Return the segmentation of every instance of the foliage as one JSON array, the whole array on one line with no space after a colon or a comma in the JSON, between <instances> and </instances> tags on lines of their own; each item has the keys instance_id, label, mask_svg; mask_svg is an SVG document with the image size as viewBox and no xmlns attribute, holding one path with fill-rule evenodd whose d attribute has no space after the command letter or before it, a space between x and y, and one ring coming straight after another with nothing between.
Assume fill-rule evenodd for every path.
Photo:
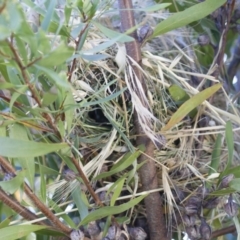
<instances>
[{"instance_id":1,"label":"foliage","mask_svg":"<svg viewBox=\"0 0 240 240\"><path fill-rule=\"evenodd\" d=\"M158 146L163 145L155 154L156 165L161 168L159 180L159 192L166 197L165 202L169 221L180 212L184 216L197 215L199 228L208 226L210 221L212 229L217 229L230 222L229 216L234 218L235 224L239 228L233 199L239 201L235 195L239 188L239 166L235 165L236 159L234 140L239 136L234 132L235 124L239 124L238 109L230 103L231 110L216 107L211 102L213 95L220 89L224 92L222 86L214 75L218 56L214 50L207 65L198 53L199 44L190 49L190 54L186 53L185 38L174 40L170 31L185 26L184 30L196 35L205 28L214 36L213 21L206 18L194 25L191 23L207 16L226 2L209 0L192 6L166 1L162 3L140 8L136 6L138 26L125 33L120 33L113 23L120 10L113 7L113 1L59 1L55 0L49 1L2 1L0 8L0 151L1 180L0 185L1 214L0 235L8 239L34 239L33 231L39 240L59 236L84 233L94 239L91 230L92 226L98 224L98 238L103 232L109 236L109 229L115 225L122 226L128 224L128 228L115 230L135 238L130 226L134 226L134 219L141 218L146 215L142 200L151 192L141 192L141 185L137 172L145 163L138 163L137 159L145 150L145 146L135 146L134 112L138 112L139 120L147 136ZM130 34L143 24L141 17L142 10L148 15L155 30L141 42L142 46L143 66L142 72L146 80L149 96L143 96L149 111L140 100L141 90L139 83L133 84L134 72L122 44L135 40ZM167 7L174 13L165 20L159 21L154 14L163 14ZM214 120L217 127L200 123L203 118ZM166 42L166 49L158 49L155 40ZM223 32L219 31L215 47L221 49L220 40ZM193 201L196 193L202 194L201 203ZM179 223L175 229L182 230L187 226ZM217 222L218 212L223 210L222 219ZM228 200L221 209L218 202ZM186 231L189 236L192 225L188 225ZM177 12L172 6L178 6L181 12ZM196 69L189 70L191 63ZM203 82L194 83L195 78ZM199 64L197 69L193 59ZM200 191L198 185L203 182ZM220 153L227 151L227 156ZM224 99L230 99L225 94ZM178 147L176 141L181 142ZM201 14L196 14L201 9Z\"/></svg>"}]
</instances>

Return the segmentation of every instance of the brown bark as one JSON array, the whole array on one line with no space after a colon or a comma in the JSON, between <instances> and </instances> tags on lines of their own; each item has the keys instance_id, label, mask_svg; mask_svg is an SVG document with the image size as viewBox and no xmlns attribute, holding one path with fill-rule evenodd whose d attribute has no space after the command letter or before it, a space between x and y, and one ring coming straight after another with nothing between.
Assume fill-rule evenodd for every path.
<instances>
[{"instance_id":1,"label":"brown bark","mask_svg":"<svg viewBox=\"0 0 240 240\"><path fill-rule=\"evenodd\" d=\"M138 159L139 164L146 160L146 163L140 168L139 172L142 185L144 191L146 191L158 188L158 184L156 171L156 167L154 161L152 160L154 151L154 145L151 141L145 134L139 123L138 118L138 114L135 110L134 117L134 122L135 124L137 137L136 142L138 146L142 144L145 145L146 149L145 154L142 154ZM162 202L159 192L148 194L148 196L144 199L146 208L148 225L150 234L150 240L160 240L168 239L167 234L166 226L163 213L162 206ZM135 26L134 14L133 9L132 1L128 0L118 0L120 12L122 29L123 32ZM140 45L137 39L137 33L135 30L131 35L136 41L126 43L127 54L141 66L141 52ZM140 70L132 64L135 73L143 87L145 94L147 93L147 87L142 74ZM146 157L148 154L149 158Z\"/></svg>"}]
</instances>

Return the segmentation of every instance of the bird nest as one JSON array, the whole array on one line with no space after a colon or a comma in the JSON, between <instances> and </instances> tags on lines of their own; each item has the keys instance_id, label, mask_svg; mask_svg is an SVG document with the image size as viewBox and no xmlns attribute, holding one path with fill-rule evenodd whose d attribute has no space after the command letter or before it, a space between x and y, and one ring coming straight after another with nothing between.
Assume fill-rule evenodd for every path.
<instances>
[{"instance_id":1,"label":"bird nest","mask_svg":"<svg viewBox=\"0 0 240 240\"><path fill-rule=\"evenodd\" d=\"M191 97L202 91L206 83L210 86L220 81L213 76L216 66L212 66L206 74L199 68L193 50L194 40L192 30L185 28L155 39L142 47L142 71L148 91L144 98L148 106L148 113L135 93L135 89L141 89L140 85L134 89L131 84L134 72L130 64L131 60L126 54L124 45L116 42L110 46L97 51L91 51L109 41L96 27L92 27L89 31L82 51L83 55L77 59L77 66L71 79L73 97L76 102L74 117L74 124L68 138L75 145L75 154L80 159L84 172L95 187L97 193L106 192L128 171L128 179L121 189L122 193L118 200L121 202L141 193L141 183L138 179L137 174L138 165L134 164L120 172L115 173L110 177L101 179L100 183L94 180L99 174L105 173L120 162L127 152L134 152L136 139L133 117L134 110L138 112L146 133L154 142L155 136L163 136L162 147L154 152L154 160L158 169L159 187L158 191L165 197L166 213L171 218L174 214L179 227L179 215L175 212L180 212L181 217L187 222L186 217L196 214L199 207L222 209L219 198L214 204L215 198L206 193L206 186L212 186L210 193L220 188L217 183L219 174L208 176L213 166L214 158L213 151L218 135L224 135L227 121L233 122L234 140L239 142L239 111L223 88L209 100L204 101L197 109L197 113L194 117L186 116L168 131L161 131L179 107L173 99L169 91L169 86L176 85ZM228 151L226 144L222 140L219 171L223 170L227 163ZM132 219L145 214L143 206L138 206L133 213ZM240 160L237 153L238 145L234 151L234 165ZM202 217L197 217L199 226L205 223ZM222 218L226 216L220 209L219 214ZM194 198L201 195L199 202ZM123 64L119 63L119 57L122 58ZM73 184L69 190L73 191ZM186 228L192 225L185 224ZM67 180L63 180L64 185Z\"/></svg>"}]
</instances>

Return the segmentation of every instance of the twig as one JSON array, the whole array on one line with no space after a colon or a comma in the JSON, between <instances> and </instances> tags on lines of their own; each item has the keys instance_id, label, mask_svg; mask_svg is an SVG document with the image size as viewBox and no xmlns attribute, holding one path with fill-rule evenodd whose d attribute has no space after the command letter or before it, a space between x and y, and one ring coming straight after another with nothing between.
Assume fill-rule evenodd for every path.
<instances>
[{"instance_id":1,"label":"twig","mask_svg":"<svg viewBox=\"0 0 240 240\"><path fill-rule=\"evenodd\" d=\"M36 63L38 61L42 59L42 57L39 57L33 60L33 61L29 63L23 68L24 70Z\"/></svg>"},{"instance_id":2,"label":"twig","mask_svg":"<svg viewBox=\"0 0 240 240\"><path fill-rule=\"evenodd\" d=\"M6 4L7 0L5 0L1 7L0 8L0 15L6 6Z\"/></svg>"},{"instance_id":3,"label":"twig","mask_svg":"<svg viewBox=\"0 0 240 240\"><path fill-rule=\"evenodd\" d=\"M138 159L138 163L146 162L139 170L141 182L143 187L143 191L147 190L158 189L158 183L155 162L150 158L153 158L154 148L154 144L150 140L145 134L138 120L138 114L135 109L134 116L134 120L136 131L137 136L136 142L138 146L142 144L146 146L145 154L142 154ZM163 240L168 239L167 234L164 217L162 209L162 201L159 193L155 192L148 195L144 200L146 208L148 225L150 234L150 240ZM118 0L120 11L122 30L124 32L129 29L134 27L135 24L132 1L128 0ZM136 30L131 35L136 41L126 43L127 54L135 61L141 66L141 59L142 61L140 46L139 42L137 40L138 38ZM145 94L147 93L147 87L144 81L143 76L141 72L137 67L132 64L132 67L144 90ZM149 158L146 157L148 154Z\"/></svg>"},{"instance_id":4,"label":"twig","mask_svg":"<svg viewBox=\"0 0 240 240\"><path fill-rule=\"evenodd\" d=\"M236 229L235 225L231 225L231 226L226 227L219 230L214 231L211 236L211 239L214 239L220 236L226 235L226 234L235 232L236 230Z\"/></svg>"},{"instance_id":5,"label":"twig","mask_svg":"<svg viewBox=\"0 0 240 240\"><path fill-rule=\"evenodd\" d=\"M89 182L84 173L80 167L77 161L74 157L72 157L72 161L76 168L80 177L81 177L89 192L93 198L97 205L102 206L103 206L103 204L96 193L94 191L92 187Z\"/></svg>"},{"instance_id":6,"label":"twig","mask_svg":"<svg viewBox=\"0 0 240 240\"><path fill-rule=\"evenodd\" d=\"M37 216L25 207L20 204L17 200L12 197L8 195L0 188L0 200L13 210L24 218L24 219L29 220L34 220L38 218ZM42 225L47 225L47 223L43 221L40 221L36 223Z\"/></svg>"},{"instance_id":7,"label":"twig","mask_svg":"<svg viewBox=\"0 0 240 240\"><path fill-rule=\"evenodd\" d=\"M44 205L34 193L30 187L25 183L23 184L24 190L24 191L29 198L30 198L33 203L49 220L64 233L69 234L72 230L61 222L49 209L48 207ZM7 172L11 173L16 174L16 172L12 165L4 158L1 155L0 158L0 164Z\"/></svg>"}]
</instances>

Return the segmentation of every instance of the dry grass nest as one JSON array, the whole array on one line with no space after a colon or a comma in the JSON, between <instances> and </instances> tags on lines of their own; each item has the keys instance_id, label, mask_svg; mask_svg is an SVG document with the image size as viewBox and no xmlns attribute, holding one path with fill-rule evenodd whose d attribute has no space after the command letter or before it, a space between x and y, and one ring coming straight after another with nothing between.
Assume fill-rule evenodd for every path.
<instances>
[{"instance_id":1,"label":"dry grass nest","mask_svg":"<svg viewBox=\"0 0 240 240\"><path fill-rule=\"evenodd\" d=\"M123 44L116 43L112 46L102 50L98 54L90 53L97 45L110 41L93 26L89 32L84 47L84 51L88 52L84 58L77 59L77 67L71 79L73 95L77 103L74 119L75 123L69 136L69 140L76 143L76 154L82 159L82 163L85 174L90 180L99 174L105 171L118 162L125 153L134 151L135 130L133 120L133 110L137 111L140 122L147 136L154 142L159 141L163 146L160 150L156 148L153 159L158 167L159 187L158 191L165 197L166 212L170 218L177 213L176 209L183 213L192 196L201 193L204 202L204 187L208 184L214 184L214 174L210 178L208 174L212 158L212 153L218 133L225 135L226 121L233 122L235 143L234 156L234 165L240 160L238 152L240 136L239 125L240 121L238 108L223 88L209 100L202 103L198 108L198 112L195 118L186 117L169 131L163 133L161 129L169 120L177 108L167 89L173 84L180 86L185 92L192 96L202 90L206 82L212 86L220 81L211 75L216 70L216 66L211 66L207 73L202 73L198 67L192 46L184 43L189 43L189 32L192 37L191 30L186 28L155 39L142 48L142 66L141 70L148 88L148 95L144 95L140 84L132 85L134 73L130 64L132 60L127 56ZM141 183L137 176L137 167L128 168L134 180L124 184L122 196L118 200L128 199L141 194ZM101 188L95 181L91 182L101 189L96 192L107 191L118 178L126 172L121 172L101 181ZM222 141L221 170L226 164L228 152L224 141ZM143 205L133 212L135 217L139 214L145 214ZM218 216L223 218L227 215L220 210ZM141 104L140 97L146 102Z\"/></svg>"}]
</instances>

